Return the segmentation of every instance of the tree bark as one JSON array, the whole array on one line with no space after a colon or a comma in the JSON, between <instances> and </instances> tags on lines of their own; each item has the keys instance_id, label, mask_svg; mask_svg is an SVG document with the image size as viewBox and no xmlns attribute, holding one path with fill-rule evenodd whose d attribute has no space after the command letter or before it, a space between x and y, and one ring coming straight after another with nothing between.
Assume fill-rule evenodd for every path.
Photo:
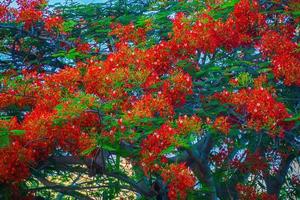
<instances>
[{"instance_id":1,"label":"tree bark","mask_svg":"<svg viewBox=\"0 0 300 200\"><path fill-rule=\"evenodd\" d=\"M286 158L287 159L282 160L280 165L278 173L274 176L269 174L266 176L264 178L267 188L267 193L271 195L275 195L278 199L280 192L280 191L286 179L286 176L288 172L290 165L295 157L296 157L293 153Z\"/></svg>"}]
</instances>

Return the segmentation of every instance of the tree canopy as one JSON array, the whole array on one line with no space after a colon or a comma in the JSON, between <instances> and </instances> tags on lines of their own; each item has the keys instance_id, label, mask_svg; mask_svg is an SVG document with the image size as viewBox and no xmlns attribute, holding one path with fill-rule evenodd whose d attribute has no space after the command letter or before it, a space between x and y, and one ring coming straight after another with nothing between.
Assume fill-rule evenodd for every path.
<instances>
[{"instance_id":1,"label":"tree canopy","mask_svg":"<svg viewBox=\"0 0 300 200\"><path fill-rule=\"evenodd\" d=\"M299 0L122 0L112 0L105 3L81 4L71 2L63 4L48 5L46 0L1 0L0 6L0 199L155 199L159 200L194 199L229 200L233 199L254 200L299 199L300 169L300 51L299 47L300 29L300 4Z\"/></svg>"}]
</instances>

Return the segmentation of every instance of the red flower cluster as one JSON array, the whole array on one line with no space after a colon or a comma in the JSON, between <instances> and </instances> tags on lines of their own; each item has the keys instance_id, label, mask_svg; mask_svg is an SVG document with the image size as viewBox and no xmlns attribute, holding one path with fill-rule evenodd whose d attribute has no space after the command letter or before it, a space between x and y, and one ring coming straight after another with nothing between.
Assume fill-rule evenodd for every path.
<instances>
[{"instance_id":1,"label":"red flower cluster","mask_svg":"<svg viewBox=\"0 0 300 200\"><path fill-rule=\"evenodd\" d=\"M256 78L253 80L254 84L254 88L260 89L258 88L264 88L265 84L267 84L268 81L267 76L266 74L262 74L260 75Z\"/></svg>"},{"instance_id":2,"label":"red flower cluster","mask_svg":"<svg viewBox=\"0 0 300 200\"><path fill-rule=\"evenodd\" d=\"M196 182L195 178L192 173L186 166L184 163L180 163L182 164L171 164L166 168L163 169L162 174L163 181L168 183L168 196L170 200L185 199L186 199L187 194L188 190L194 189L193 188Z\"/></svg>"},{"instance_id":3,"label":"red flower cluster","mask_svg":"<svg viewBox=\"0 0 300 200\"><path fill-rule=\"evenodd\" d=\"M43 86L43 88L47 88L48 90L55 91L59 91L63 88L69 91L70 92L74 92L78 90L78 87L82 78L82 76L79 68L75 68L67 67L62 70L61 71L50 76L46 76L45 79L45 83Z\"/></svg>"},{"instance_id":4,"label":"red flower cluster","mask_svg":"<svg viewBox=\"0 0 300 200\"><path fill-rule=\"evenodd\" d=\"M184 52L192 54L197 50L213 53L218 47L224 47L229 50L241 45L246 45L250 43L253 37L259 34L257 27L263 27L265 19L263 15L259 13L259 6L257 1L242 0L235 5L234 11L224 23L222 20L215 20L207 14L203 14L198 17L196 22L192 24L191 20L185 17L183 13L178 13L174 20L173 30L174 34L173 38L177 43L178 52L186 51Z\"/></svg>"},{"instance_id":5,"label":"red flower cluster","mask_svg":"<svg viewBox=\"0 0 300 200\"><path fill-rule=\"evenodd\" d=\"M264 159L259 153L259 152L252 153L248 151L247 151L242 155L245 156L246 156L246 158L243 162L237 158L237 157L232 160L230 164L234 167L238 169L242 173L251 173L256 174L260 172L262 172L268 168L268 163Z\"/></svg>"},{"instance_id":6,"label":"red flower cluster","mask_svg":"<svg viewBox=\"0 0 300 200\"><path fill-rule=\"evenodd\" d=\"M54 115L51 113L44 113L42 118L40 114L37 109L36 112L33 112L25 118L24 123L22 127L26 132L26 134L13 142L19 145L19 149L13 147L8 147L8 149L12 148L16 151L15 154L22 155L23 149L30 150L30 154L23 155L23 160L22 161L24 170L29 172L29 168L32 164L42 160L46 159L55 148L60 148L75 155L77 155L88 148L92 145L92 140L90 136L88 136L89 131L87 123L81 123L84 121L88 121L89 124L93 123L93 127L97 126L99 122L97 115L93 114L83 114L78 118L61 126L53 126L53 122ZM13 176L20 176L15 171ZM33 162L29 163L24 160L26 160ZM5 152L8 150L4 150L0 152Z\"/></svg>"},{"instance_id":7,"label":"red flower cluster","mask_svg":"<svg viewBox=\"0 0 300 200\"><path fill-rule=\"evenodd\" d=\"M170 76L168 80L164 82L162 89L163 94L168 97L171 101L173 105L181 105L185 103L186 97L186 96L191 94L193 93L192 88L192 77L188 74L181 71L177 71L179 72L174 72L170 73Z\"/></svg>"},{"instance_id":8,"label":"red flower cluster","mask_svg":"<svg viewBox=\"0 0 300 200\"><path fill-rule=\"evenodd\" d=\"M27 148L22 145L17 141L13 141L11 145L7 148L3 149L0 150L0 154L1 158L0 163L0 177L1 183L9 183L13 182L17 183L22 181L29 177L30 176L29 167L30 166L34 164L33 155L33 150L29 148Z\"/></svg>"},{"instance_id":9,"label":"red flower cluster","mask_svg":"<svg viewBox=\"0 0 300 200\"><path fill-rule=\"evenodd\" d=\"M8 12L7 6L5 6L0 4L0 22L2 22L6 21L7 16Z\"/></svg>"},{"instance_id":10,"label":"red flower cluster","mask_svg":"<svg viewBox=\"0 0 300 200\"><path fill-rule=\"evenodd\" d=\"M243 89L236 92L231 93L227 91L215 94L215 97L223 103L228 103L233 105L238 113L247 113L247 124L249 128L253 128L257 131L264 129L268 130L271 135L278 135L283 136L283 130L289 128L289 124L284 122L283 120L291 116L287 111L286 107L281 103L276 101L274 97L269 93L269 91L263 88L257 89Z\"/></svg>"},{"instance_id":11,"label":"red flower cluster","mask_svg":"<svg viewBox=\"0 0 300 200\"><path fill-rule=\"evenodd\" d=\"M9 107L11 105L16 105L20 107L24 107L22 106L26 104L26 103L22 101L21 102L19 97L18 101L15 94L17 93L13 90L9 90L11 91L8 91L8 93L1 93L0 96L0 109L3 108Z\"/></svg>"},{"instance_id":12,"label":"red flower cluster","mask_svg":"<svg viewBox=\"0 0 300 200\"><path fill-rule=\"evenodd\" d=\"M88 43L83 42L79 39L77 40L75 46L76 44L76 49L78 52L85 53L85 54L91 51L91 45Z\"/></svg>"},{"instance_id":13,"label":"red flower cluster","mask_svg":"<svg viewBox=\"0 0 300 200\"><path fill-rule=\"evenodd\" d=\"M215 166L222 166L225 160L225 158L226 160L229 154L229 149L225 147L221 147L220 149L216 150L216 152L214 152L210 159L217 165Z\"/></svg>"},{"instance_id":14,"label":"red flower cluster","mask_svg":"<svg viewBox=\"0 0 300 200\"><path fill-rule=\"evenodd\" d=\"M6 22L12 19L13 15L11 14L15 12L15 9L14 9L10 7L9 7L11 3L11 0L2 0L0 3L0 22Z\"/></svg>"},{"instance_id":15,"label":"red flower cluster","mask_svg":"<svg viewBox=\"0 0 300 200\"><path fill-rule=\"evenodd\" d=\"M63 34L63 24L64 20L59 16L52 16L44 17L47 15L47 11L42 9L47 5L47 0L16 0L17 7L13 6L12 1L8 0L5 0L0 2L0 22L11 22L15 23L15 22L24 24L24 29L27 30L43 21L44 25L44 30L50 32L56 29Z\"/></svg>"},{"instance_id":16,"label":"red flower cluster","mask_svg":"<svg viewBox=\"0 0 300 200\"><path fill-rule=\"evenodd\" d=\"M4 77L2 83L3 88L1 89L0 98L0 109L8 107L14 105L19 107L22 108L26 106L31 106L35 105L36 101L35 96L34 98L36 87L36 85L32 84L31 79L32 81L32 79L25 77L22 83L19 82L18 77L12 74L11 74Z\"/></svg>"},{"instance_id":17,"label":"red flower cluster","mask_svg":"<svg viewBox=\"0 0 300 200\"><path fill-rule=\"evenodd\" d=\"M265 192L258 194L255 189L254 187L250 186L243 185L241 184L237 184L236 189L237 190L239 194L239 198L242 200L277 200L277 197L274 195L270 195Z\"/></svg>"},{"instance_id":18,"label":"red flower cluster","mask_svg":"<svg viewBox=\"0 0 300 200\"><path fill-rule=\"evenodd\" d=\"M24 146L20 144L20 142L16 140L20 136L15 136L9 135L10 143L9 147L0 149L0 157L1 155L0 164L0 183L18 182L22 181L30 176L28 165L29 166L33 164L33 150ZM10 120L0 120L0 130L6 130L8 131L21 128L17 121L15 117Z\"/></svg>"},{"instance_id":19,"label":"red flower cluster","mask_svg":"<svg viewBox=\"0 0 300 200\"><path fill-rule=\"evenodd\" d=\"M140 162L145 174L148 175L153 172L160 172L163 179L168 185L168 196L171 200L180 198L181 200L186 198L187 191L193 188L195 184L195 179L190 170L186 167L184 163L178 164L167 164L167 158L163 155L163 151L169 148L172 144L176 144L174 135L182 134L186 133L190 131L199 131L200 119L194 116L190 118L186 117L180 117L177 121L177 129L174 129L167 125L164 125L153 133L149 135L142 141L140 154L141 156L141 160ZM189 129L184 130L186 126Z\"/></svg>"},{"instance_id":20,"label":"red flower cluster","mask_svg":"<svg viewBox=\"0 0 300 200\"><path fill-rule=\"evenodd\" d=\"M189 117L186 115L182 116L179 116L178 120L176 120L176 125L177 125L176 129L178 133L179 134L186 135L192 132L199 134L200 132L202 123L200 118L196 116Z\"/></svg>"},{"instance_id":21,"label":"red flower cluster","mask_svg":"<svg viewBox=\"0 0 300 200\"><path fill-rule=\"evenodd\" d=\"M259 2L256 0L248 1L250 0L242 0L238 2L234 8L234 9L233 13L231 17L236 21L235 24L236 29L244 34L251 35L255 34L257 30L255 30L256 26L262 28L265 22L265 17L261 14L259 12L260 7L259 6Z\"/></svg>"},{"instance_id":22,"label":"red flower cluster","mask_svg":"<svg viewBox=\"0 0 300 200\"><path fill-rule=\"evenodd\" d=\"M291 39L284 35L280 35L278 32L272 31L267 31L261 38L260 46L259 46L264 55L271 57L272 62L272 66L273 72L276 78L283 78L286 85L293 85L300 86L300 55L297 44L292 41Z\"/></svg>"},{"instance_id":23,"label":"red flower cluster","mask_svg":"<svg viewBox=\"0 0 300 200\"><path fill-rule=\"evenodd\" d=\"M99 116L94 113L86 113L85 111L91 103L89 97L83 97L77 96L78 101L75 107L73 102L64 101L61 103L57 100L55 104L53 100L51 104L47 104L48 99L39 99L40 104L36 104L31 112L27 114L21 124L18 124L15 118L10 121L1 121L0 126L3 126L9 130L20 129L25 131L25 134L18 136L10 135L10 146L0 149L0 154L2 158L0 162L0 182L13 183L11 182L17 183L25 179L30 175L29 170L33 166L40 161L48 158L54 150L54 149L59 148L76 155L89 148L93 145L93 135L99 127ZM56 105L60 105L61 112L56 110ZM46 88L41 91L42 96L46 92ZM64 123L56 123L61 121ZM46 98L53 98L50 96ZM47 80L44 84L47 84Z\"/></svg>"},{"instance_id":24,"label":"red flower cluster","mask_svg":"<svg viewBox=\"0 0 300 200\"><path fill-rule=\"evenodd\" d=\"M58 16L52 17L50 16L44 19L44 27L46 31L50 32L55 29L59 31L60 32L64 31L63 30L63 25L64 19L63 21L62 17Z\"/></svg>"},{"instance_id":25,"label":"red flower cluster","mask_svg":"<svg viewBox=\"0 0 300 200\"><path fill-rule=\"evenodd\" d=\"M24 0L18 0L17 2L20 7L18 11L18 13L16 17L16 22L20 22L24 23L24 28L28 30L29 29L35 24L39 21L41 21L43 16L42 17L43 13L39 7L40 6L43 4L47 3L46 2L45 0L28 0L30 1Z\"/></svg>"},{"instance_id":26,"label":"red flower cluster","mask_svg":"<svg viewBox=\"0 0 300 200\"><path fill-rule=\"evenodd\" d=\"M161 155L161 152L169 147L174 141L174 136L177 132L174 129L167 125L162 125L160 129L157 130L153 133L149 135L142 141L140 155L141 153L141 165L143 169L145 174L149 174L149 173L161 170L161 166L159 164L160 159L165 158L163 157L165 156Z\"/></svg>"},{"instance_id":27,"label":"red flower cluster","mask_svg":"<svg viewBox=\"0 0 300 200\"><path fill-rule=\"evenodd\" d=\"M291 178L291 183L297 186L298 188L300 185L300 175L299 174L297 175L293 174Z\"/></svg>"},{"instance_id":28,"label":"red flower cluster","mask_svg":"<svg viewBox=\"0 0 300 200\"><path fill-rule=\"evenodd\" d=\"M189 61L194 54L202 52L214 53L218 47L230 50L241 45L248 45L260 32L257 27L264 27L264 16L259 13L259 7L257 1L241 0L235 7L233 12L226 21L216 20L208 14L203 14L196 16L196 20L186 17L182 13L178 13L174 20L173 34L168 41L164 41L147 49L130 48L129 42L137 44L145 41L147 29L140 28L136 29L132 23L126 26L116 25L110 35L116 35L119 39L118 51L111 53L105 61L96 61L92 58L85 63L78 63L76 68L66 68L53 75L38 77L30 76L31 83L29 88L25 85L17 84L19 89L9 86L6 93L0 93L0 108L4 108L12 104L21 106L28 105L33 109L24 118L21 124L16 126L26 131L26 135L19 137L11 137L12 145L0 150L0 182L18 182L29 176L29 167L48 157L54 150L58 148L76 155L93 145L94 134L98 132L114 139L114 134L120 130L127 130L121 119L118 122L119 126L113 126L109 132L100 129L99 116L94 113L85 113L95 101L99 101L101 105L108 105L104 112L112 118L120 114L125 121L133 122L143 118L154 118L159 116L169 120L173 119L175 109L185 103L186 96L192 94L192 77L181 69L175 69L178 62L184 60ZM198 133L201 128L201 120L196 116L180 116L175 122L174 128L166 124L162 125L159 129L150 134L141 142L140 163L145 173L160 173L164 181L169 184L169 199L185 198L188 190L193 188L195 179L189 169L183 164L168 164L164 151L176 144L176 138L192 132ZM288 126L282 121L290 116L282 103L276 101L269 91L261 88L266 81L266 76L262 76L255 80L255 89L244 89L230 93L225 91L214 96L223 103L228 103L235 107L236 112L247 115L247 126L257 130L266 129L272 134L282 134ZM299 85L298 69L299 63L299 54L295 52L295 45L284 37L272 32L266 32L261 41L261 49L267 56L271 56L276 77L284 77L286 84L294 84ZM23 22L26 30L38 22L43 22L43 14L39 7L45 2L42 0L19 0L20 10L17 16L17 22ZM263 170L268 166L261 157L255 153L248 155L244 163L234 160L231 164L242 171L255 173ZM47 17L44 22L44 28L48 31L55 29L62 31L63 18L59 17ZM213 126L225 134L229 133L231 125L228 117L218 116ZM255 198L259 195L247 193L255 192L252 188L238 186L241 197ZM75 49L83 53L91 52L91 45L77 40ZM221 149L219 155L214 161L219 165L224 161L230 150ZM17 97L25 91L35 99L29 100ZM283 41L279 49L269 42L274 39ZM0 13L7 13L6 8L0 6ZM264 193L258 198L266 198ZM282 59L289 59L286 63Z\"/></svg>"},{"instance_id":29,"label":"red flower cluster","mask_svg":"<svg viewBox=\"0 0 300 200\"><path fill-rule=\"evenodd\" d=\"M164 95L160 94L155 97L151 95L147 95L145 96L141 99L133 103L132 104L132 109L127 111L125 118L127 120L133 120L143 118L151 118L158 114L162 117L169 117L173 116L174 112L173 107L169 99L164 96Z\"/></svg>"},{"instance_id":30,"label":"red flower cluster","mask_svg":"<svg viewBox=\"0 0 300 200\"><path fill-rule=\"evenodd\" d=\"M231 124L228 119L228 117L220 116L218 116L215 121L213 125L214 128L218 130L222 133L227 134L225 135L229 134L230 128L231 128Z\"/></svg>"},{"instance_id":31,"label":"red flower cluster","mask_svg":"<svg viewBox=\"0 0 300 200\"><path fill-rule=\"evenodd\" d=\"M145 26L147 27L145 28L135 28L134 24L133 23L127 24L129 25L116 24L112 24L111 26L112 30L110 33L110 35L114 35L118 37L119 40L116 46L121 46L129 42L133 42L134 44L138 44L142 42L146 41L146 34L151 28L151 24L149 20Z\"/></svg>"}]
</instances>

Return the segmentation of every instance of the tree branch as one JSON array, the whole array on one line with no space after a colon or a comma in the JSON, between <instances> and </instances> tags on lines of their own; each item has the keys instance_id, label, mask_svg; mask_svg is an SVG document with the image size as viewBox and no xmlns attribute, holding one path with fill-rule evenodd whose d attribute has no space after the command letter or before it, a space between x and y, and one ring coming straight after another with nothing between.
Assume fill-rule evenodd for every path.
<instances>
[{"instance_id":1,"label":"tree branch","mask_svg":"<svg viewBox=\"0 0 300 200\"><path fill-rule=\"evenodd\" d=\"M73 191L72 186L65 186L57 185L57 184L50 181L44 178L39 176L35 176L35 178L41 182L44 185L48 188L54 189L53 190L61 193L67 195L74 197L79 200L91 200L93 199L80 193L75 191Z\"/></svg>"}]
</instances>

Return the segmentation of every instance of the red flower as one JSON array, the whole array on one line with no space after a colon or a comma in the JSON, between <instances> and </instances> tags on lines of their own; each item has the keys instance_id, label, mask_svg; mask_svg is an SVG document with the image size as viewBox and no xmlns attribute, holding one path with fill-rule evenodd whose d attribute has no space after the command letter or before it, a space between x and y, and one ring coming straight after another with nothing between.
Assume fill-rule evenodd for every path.
<instances>
[{"instance_id":1,"label":"red flower","mask_svg":"<svg viewBox=\"0 0 300 200\"><path fill-rule=\"evenodd\" d=\"M19 22L24 22L24 27L27 31L29 29L35 24L39 21L43 20L42 19L43 12L38 7L47 2L44 0L28 0L30 1L24 0L18 0L17 2L20 7L20 8L16 17L16 21Z\"/></svg>"},{"instance_id":2,"label":"red flower","mask_svg":"<svg viewBox=\"0 0 300 200\"><path fill-rule=\"evenodd\" d=\"M119 39L119 41L117 45L118 46L126 45L127 42L133 42L134 44L138 44L145 41L146 39L146 32L150 30L151 25L150 22L148 22L146 28L135 28L134 24L132 23L131 23L127 25L118 24L114 24L111 26L112 30L110 33L110 35L114 35L118 37Z\"/></svg>"},{"instance_id":3,"label":"red flower","mask_svg":"<svg viewBox=\"0 0 300 200\"><path fill-rule=\"evenodd\" d=\"M142 141L140 154L142 158L141 159L141 165L145 173L145 174L152 173L151 172L160 170L162 168L157 163L158 160L159 162L159 158L163 158L161 154L160 153L164 150L168 148L173 142L174 140L173 136L177 133L174 129L167 125L162 125L161 128L149 135Z\"/></svg>"},{"instance_id":4,"label":"red flower","mask_svg":"<svg viewBox=\"0 0 300 200\"><path fill-rule=\"evenodd\" d=\"M272 61L272 67L275 77L279 79L282 78L284 79L284 83L289 86L292 85L300 86L300 54L297 50L298 48L296 43L295 43L289 38L274 31L268 31L261 37L260 47L265 56L270 56ZM277 41L276 43L273 41Z\"/></svg>"},{"instance_id":5,"label":"red flower","mask_svg":"<svg viewBox=\"0 0 300 200\"><path fill-rule=\"evenodd\" d=\"M188 134L192 132L199 134L201 130L201 124L202 126L201 119L199 117L195 116L189 117L186 115L182 116L179 116L178 120L176 120L177 128L178 133L184 135Z\"/></svg>"},{"instance_id":6,"label":"red flower","mask_svg":"<svg viewBox=\"0 0 300 200\"><path fill-rule=\"evenodd\" d=\"M56 16L54 17L48 17L45 19L44 20L44 27L46 31L50 32L54 29L56 29L61 32L62 30L63 32L63 24L64 20L60 16Z\"/></svg>"},{"instance_id":7,"label":"red flower","mask_svg":"<svg viewBox=\"0 0 300 200\"><path fill-rule=\"evenodd\" d=\"M90 44L86 43L82 43L79 39L76 44L76 50L82 53L87 53L91 51L91 47Z\"/></svg>"},{"instance_id":8,"label":"red flower","mask_svg":"<svg viewBox=\"0 0 300 200\"><path fill-rule=\"evenodd\" d=\"M257 131L264 129L268 130L271 135L278 135L284 130L290 128L289 123L285 123L283 120L290 117L283 103L277 102L267 89L260 88L258 89L243 89L239 91L234 93L230 93L226 91L216 94L215 93L215 97L223 103L227 103L232 104L235 108L238 113L247 113L247 124L249 128L253 128Z\"/></svg>"},{"instance_id":9,"label":"red flower","mask_svg":"<svg viewBox=\"0 0 300 200\"><path fill-rule=\"evenodd\" d=\"M239 194L239 198L242 200L257 200L258 198L258 196L254 187L242 185L243 184L237 184L236 189L237 190Z\"/></svg>"},{"instance_id":10,"label":"red flower","mask_svg":"<svg viewBox=\"0 0 300 200\"><path fill-rule=\"evenodd\" d=\"M183 162L179 164L172 164L167 167L163 169L162 174L161 174L164 181L164 182L168 183L168 197L171 199L169 200L185 199L189 190L193 189L194 186L196 181L195 178L192 173L186 166Z\"/></svg>"},{"instance_id":11,"label":"red flower","mask_svg":"<svg viewBox=\"0 0 300 200\"><path fill-rule=\"evenodd\" d=\"M227 135L227 133L228 135L231 127L231 125L228 120L228 117L220 116L218 117L217 117L214 123L213 127L220 131L221 132Z\"/></svg>"},{"instance_id":12,"label":"red flower","mask_svg":"<svg viewBox=\"0 0 300 200\"><path fill-rule=\"evenodd\" d=\"M241 185L243 184L237 184L236 189L237 190L239 194L239 198L242 200L259 200L257 199L264 200L277 200L277 199L276 195L270 195L265 192L258 194L260 193L257 193L255 188L251 186Z\"/></svg>"}]
</instances>

